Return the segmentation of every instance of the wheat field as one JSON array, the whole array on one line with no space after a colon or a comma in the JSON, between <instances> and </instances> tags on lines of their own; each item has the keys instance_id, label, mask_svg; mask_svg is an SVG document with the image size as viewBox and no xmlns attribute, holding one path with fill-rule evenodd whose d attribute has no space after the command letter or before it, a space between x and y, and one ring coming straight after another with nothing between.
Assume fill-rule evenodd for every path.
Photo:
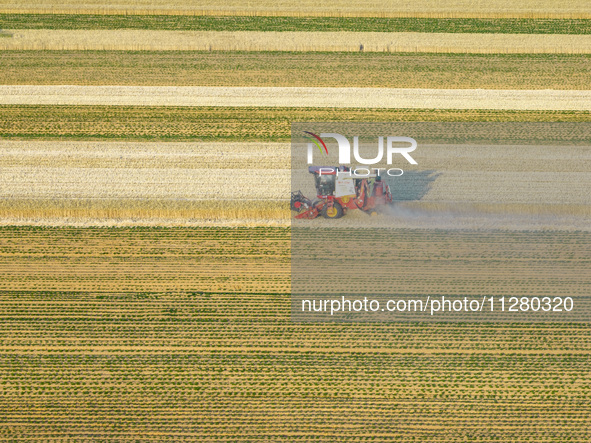
<instances>
[{"instance_id":1,"label":"wheat field","mask_svg":"<svg viewBox=\"0 0 591 443\"><path fill-rule=\"evenodd\" d=\"M249 51L284 51L413 52L422 53L535 54L591 54L591 35L543 34L479 34L398 32L298 32L216 31L108 30L69 30L5 29L12 37L0 39L0 50L140 50Z\"/></svg>"},{"instance_id":2,"label":"wheat field","mask_svg":"<svg viewBox=\"0 0 591 443\"><path fill-rule=\"evenodd\" d=\"M281 87L220 87L112 86L0 85L0 105L78 105L175 106L296 107L357 108L396 108L526 110L591 111L591 91L569 90L538 90L420 89L355 88Z\"/></svg>"},{"instance_id":3,"label":"wheat field","mask_svg":"<svg viewBox=\"0 0 591 443\"><path fill-rule=\"evenodd\" d=\"M0 182L0 193L6 197L0 205L0 217L9 219L47 221L63 219L80 222L86 219L109 221L112 225L125 224L131 219L193 225L199 221L247 220L263 225L286 223L290 217L287 198L291 188L301 189L308 197L315 195L311 176L295 183L290 177L290 145L278 143L186 143L2 141L0 145L0 167L3 172ZM388 179L395 199L406 210L428 210L434 215L454 211L460 215L464 212L510 214L534 214L545 210L558 216L589 216L591 197L586 191L591 185L591 146L531 145L421 145L415 156L420 166L406 169L406 176ZM586 226L582 218L577 225Z\"/></svg>"},{"instance_id":4,"label":"wheat field","mask_svg":"<svg viewBox=\"0 0 591 443\"><path fill-rule=\"evenodd\" d=\"M549 323L483 322L301 323L292 320L294 248L301 225L308 234L304 257L326 258L314 266L320 276L302 275L310 292L332 292L337 280L356 292L384 291L395 297L574 296L577 310L589 307L591 236L591 101L589 75L591 6L588 1L429 0L311 1L230 0L225 2L141 0L126 4L108 1L0 0L0 285L0 441L356 443L383 442L459 442L580 443L591 441L591 340L588 324L552 316ZM314 219L298 225L289 209L290 189L314 197L313 176L291 178L303 166L290 150L292 122L396 122L396 131L418 137L415 166L398 157L405 174L387 179L395 202L375 216L356 210L337 220ZM361 247L342 246L352 266L339 274L328 269L340 258L330 254L362 226ZM386 255L376 247L387 239L393 247ZM397 22L373 17L409 17ZM474 17L469 22L445 17Z\"/></svg>"},{"instance_id":5,"label":"wheat field","mask_svg":"<svg viewBox=\"0 0 591 443\"><path fill-rule=\"evenodd\" d=\"M560 54L499 54L484 56L476 54L351 53L314 53L206 51L53 51L7 51L2 54L3 68L0 72L0 85L18 85L26 78L26 84L152 86L228 86L339 87L425 88L430 89L448 88L467 89L589 89L588 67L591 62L591 56Z\"/></svg>"},{"instance_id":6,"label":"wheat field","mask_svg":"<svg viewBox=\"0 0 591 443\"><path fill-rule=\"evenodd\" d=\"M319 442L458 442L466 440L528 442L589 441L589 357L591 350L588 325L577 323L521 324L459 323L356 323L293 324L289 319L290 231L286 228L213 228L199 229L152 227L102 228L26 227L0 227L0 313L3 339L0 344L1 406L7 425L0 427L0 437L6 441L73 440L244 442L260 441ZM458 232L409 230L392 231L397 246L392 257L405 272L400 283L414 292L490 294L491 289L507 294L567 293L581 289L588 281L589 234L580 232ZM429 266L433 260L447 268Z\"/></svg>"}]
</instances>

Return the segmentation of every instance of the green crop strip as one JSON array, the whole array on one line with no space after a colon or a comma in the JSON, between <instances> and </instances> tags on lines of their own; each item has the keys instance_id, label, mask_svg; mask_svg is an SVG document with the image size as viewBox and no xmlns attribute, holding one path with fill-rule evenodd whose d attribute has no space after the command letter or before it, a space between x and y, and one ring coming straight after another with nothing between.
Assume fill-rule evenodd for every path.
<instances>
[{"instance_id":1,"label":"green crop strip","mask_svg":"<svg viewBox=\"0 0 591 443\"><path fill-rule=\"evenodd\" d=\"M0 28L15 29L125 29L174 30L237 31L337 31L378 32L406 32L536 34L591 34L591 19L548 19L502 18L482 19L470 18L397 18L359 17L316 17L202 16L152 15L84 15L62 14L0 14Z\"/></svg>"}]
</instances>

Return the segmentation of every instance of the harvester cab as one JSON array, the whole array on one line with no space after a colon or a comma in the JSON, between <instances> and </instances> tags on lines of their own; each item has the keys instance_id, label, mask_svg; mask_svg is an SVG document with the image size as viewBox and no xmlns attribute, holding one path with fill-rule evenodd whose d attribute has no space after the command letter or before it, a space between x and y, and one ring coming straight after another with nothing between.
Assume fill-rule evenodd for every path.
<instances>
[{"instance_id":1,"label":"harvester cab","mask_svg":"<svg viewBox=\"0 0 591 443\"><path fill-rule=\"evenodd\" d=\"M318 196L327 196L335 194L336 184L336 174L315 174L315 183Z\"/></svg>"},{"instance_id":2,"label":"harvester cab","mask_svg":"<svg viewBox=\"0 0 591 443\"><path fill-rule=\"evenodd\" d=\"M292 192L291 199L291 210L298 212L296 218L312 219L322 215L326 218L339 218L346 214L349 209L360 209L369 214L375 213L376 207L392 203L392 196L388 185L384 183L379 175L371 174L360 176L356 175L348 168L344 166L336 167L321 167L311 166L308 170L314 177L317 197L314 201L304 197L301 191Z\"/></svg>"}]
</instances>

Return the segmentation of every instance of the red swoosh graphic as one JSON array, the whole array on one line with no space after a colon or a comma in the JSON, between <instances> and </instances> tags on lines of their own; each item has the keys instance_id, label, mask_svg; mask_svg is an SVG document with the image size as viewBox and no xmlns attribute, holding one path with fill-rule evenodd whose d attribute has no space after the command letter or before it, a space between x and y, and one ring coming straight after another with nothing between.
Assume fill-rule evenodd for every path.
<instances>
[{"instance_id":1,"label":"red swoosh graphic","mask_svg":"<svg viewBox=\"0 0 591 443\"><path fill-rule=\"evenodd\" d=\"M313 133L307 131L303 131L306 133L311 135L317 139L321 143L324 148L327 155L328 155L328 152L327 147L321 138L317 135Z\"/></svg>"}]
</instances>

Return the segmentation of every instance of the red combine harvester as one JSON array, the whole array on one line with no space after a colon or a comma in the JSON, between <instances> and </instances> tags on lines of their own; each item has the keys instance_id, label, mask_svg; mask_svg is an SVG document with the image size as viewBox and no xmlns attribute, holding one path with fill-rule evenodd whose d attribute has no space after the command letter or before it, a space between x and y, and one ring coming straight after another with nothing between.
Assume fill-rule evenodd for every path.
<instances>
[{"instance_id":1,"label":"red combine harvester","mask_svg":"<svg viewBox=\"0 0 591 443\"><path fill-rule=\"evenodd\" d=\"M291 193L291 209L299 213L294 218L303 219L313 219L321 215L326 218L334 219L342 217L349 209L359 209L369 214L374 213L377 207L391 203L392 197L389 186L382 181L380 176L372 174L361 177L354 176L347 167L320 167L310 166L308 172L314 175L317 197L314 201L307 198L299 191Z\"/></svg>"}]
</instances>

